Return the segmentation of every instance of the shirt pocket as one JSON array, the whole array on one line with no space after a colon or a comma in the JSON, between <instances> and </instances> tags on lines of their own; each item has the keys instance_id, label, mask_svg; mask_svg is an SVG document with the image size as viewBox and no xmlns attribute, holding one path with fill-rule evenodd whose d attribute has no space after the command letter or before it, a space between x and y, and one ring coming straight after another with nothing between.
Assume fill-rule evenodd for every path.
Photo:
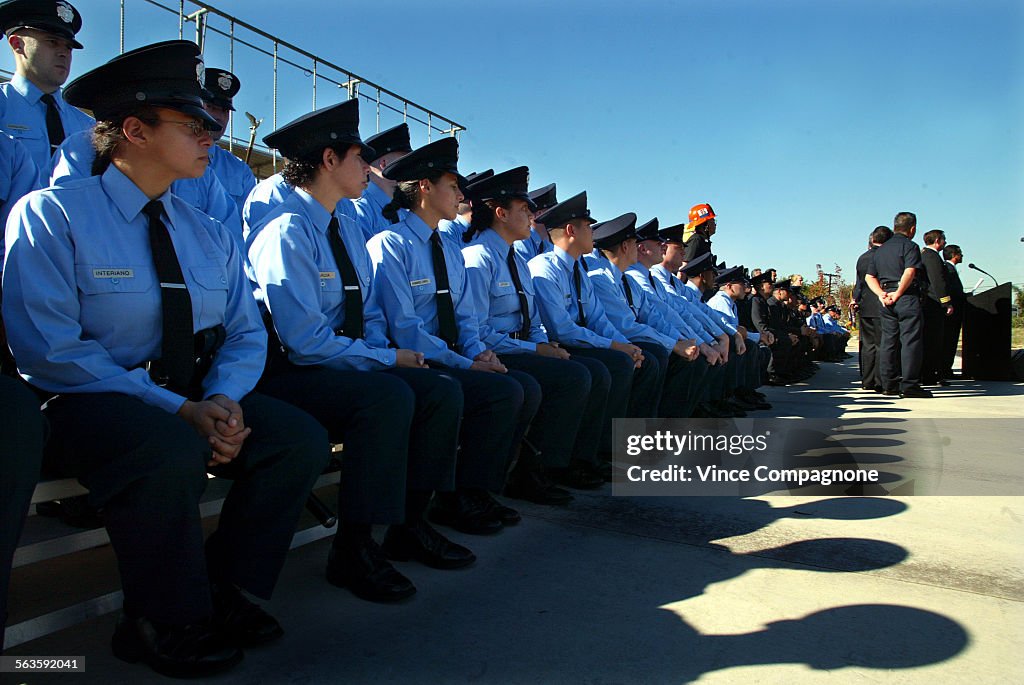
<instances>
[{"instance_id":1,"label":"shirt pocket","mask_svg":"<svg viewBox=\"0 0 1024 685\"><path fill-rule=\"evenodd\" d=\"M75 266L77 287L79 291L80 314L79 318L84 330L116 327L123 322L130 322L134 326L146 326L159 318L160 300L155 275L150 265L110 265L80 264Z\"/></svg>"},{"instance_id":2,"label":"shirt pocket","mask_svg":"<svg viewBox=\"0 0 1024 685\"><path fill-rule=\"evenodd\" d=\"M513 283L509 280L497 279L491 282L489 293L491 302L490 309L493 312L511 312L518 311L519 307L517 293Z\"/></svg>"},{"instance_id":3,"label":"shirt pocket","mask_svg":"<svg viewBox=\"0 0 1024 685\"><path fill-rule=\"evenodd\" d=\"M198 287L192 294L193 298L193 310L198 312L197 319L201 328L206 328L225 321L227 304L228 284L226 269L220 266L191 266L188 270ZM200 301L196 302L196 295Z\"/></svg>"}]
</instances>

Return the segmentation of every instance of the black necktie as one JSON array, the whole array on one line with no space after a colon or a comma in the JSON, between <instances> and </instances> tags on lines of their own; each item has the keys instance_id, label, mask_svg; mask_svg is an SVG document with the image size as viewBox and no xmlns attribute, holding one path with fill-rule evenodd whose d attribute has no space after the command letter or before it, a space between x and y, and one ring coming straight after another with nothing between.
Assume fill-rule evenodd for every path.
<instances>
[{"instance_id":1,"label":"black necktie","mask_svg":"<svg viewBox=\"0 0 1024 685\"><path fill-rule=\"evenodd\" d=\"M458 338L458 331L455 317L453 300L450 291L446 262L440 236L435 229L430 238L436 288L436 303L439 332L439 337L444 340L450 349L454 349Z\"/></svg>"},{"instance_id":2,"label":"black necktie","mask_svg":"<svg viewBox=\"0 0 1024 685\"><path fill-rule=\"evenodd\" d=\"M522 283L515 258L515 250L510 246L507 256L507 264L510 271L513 284L517 292L522 320L522 324L519 334L519 340L528 340L531 323L529 311L529 304Z\"/></svg>"},{"instance_id":3,"label":"black necktie","mask_svg":"<svg viewBox=\"0 0 1024 685\"><path fill-rule=\"evenodd\" d=\"M581 259L574 262L573 273L573 283L576 293L576 299L578 311L578 315L577 324L582 327L586 327L586 319L582 303L581 286L582 280L580 266Z\"/></svg>"},{"instance_id":4,"label":"black necktie","mask_svg":"<svg viewBox=\"0 0 1024 685\"><path fill-rule=\"evenodd\" d=\"M542 240L539 245L537 255L541 254L545 252L546 247L546 243Z\"/></svg>"},{"instance_id":5,"label":"black necktie","mask_svg":"<svg viewBox=\"0 0 1024 685\"><path fill-rule=\"evenodd\" d=\"M51 153L62 143L65 138L65 133L58 108L55 100L52 94L47 93L42 95L40 99L45 103L47 108L46 115L46 124Z\"/></svg>"},{"instance_id":6,"label":"black necktie","mask_svg":"<svg viewBox=\"0 0 1024 685\"><path fill-rule=\"evenodd\" d=\"M362 295L358 275L351 260L341 235L339 222L336 216L332 216L327 230L331 250L342 281L344 293L344 309L345 315L344 322L337 334L353 339L363 338L364 330L363 306Z\"/></svg>"},{"instance_id":7,"label":"black necktie","mask_svg":"<svg viewBox=\"0 0 1024 685\"><path fill-rule=\"evenodd\" d=\"M156 372L151 371L154 380L183 395L188 395L196 367L194 330L191 298L185 284L181 268L167 227L160 218L164 206L159 200L153 200L146 204L142 211L149 217L149 235L152 257L160 285L162 312L162 334L161 353Z\"/></svg>"},{"instance_id":8,"label":"black necktie","mask_svg":"<svg viewBox=\"0 0 1024 685\"><path fill-rule=\"evenodd\" d=\"M622 276L622 286L624 290L626 299L629 306L633 313L636 320L639 320L636 308L635 309L633 296L628 282L628 278L624 273Z\"/></svg>"},{"instance_id":9,"label":"black necktie","mask_svg":"<svg viewBox=\"0 0 1024 685\"><path fill-rule=\"evenodd\" d=\"M655 278L653 275L653 273L649 272L648 275L649 282L653 290L654 288L655 292L657 292L657 288L655 284Z\"/></svg>"}]
</instances>

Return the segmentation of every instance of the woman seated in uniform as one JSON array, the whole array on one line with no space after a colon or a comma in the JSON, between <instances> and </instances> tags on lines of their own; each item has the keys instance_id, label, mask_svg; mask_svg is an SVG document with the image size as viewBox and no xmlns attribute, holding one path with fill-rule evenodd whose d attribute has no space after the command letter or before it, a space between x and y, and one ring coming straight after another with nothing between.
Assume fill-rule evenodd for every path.
<instances>
[{"instance_id":1,"label":"woman seated in uniform","mask_svg":"<svg viewBox=\"0 0 1024 685\"><path fill-rule=\"evenodd\" d=\"M457 381L424 365L422 352L389 348L384 318L373 292L372 269L362 233L354 221L336 210L340 200L358 198L367 185L367 149L358 135L358 102L354 99L307 114L269 134L264 141L288 158L282 174L290 193L258 226L246 228L246 243L259 301L272 320L276 353L259 389L309 411L327 430L331 440L342 444L339 526L327 564L327 580L371 601L398 601L415 593L415 586L386 560L414 558L434 568L459 568L475 560L470 550L450 542L423 519L433 491L453 490L459 419L462 411L462 392ZM381 550L370 533L373 523L390 524Z\"/></svg>"},{"instance_id":2,"label":"woman seated in uniform","mask_svg":"<svg viewBox=\"0 0 1024 685\"><path fill-rule=\"evenodd\" d=\"M588 489L600 487L605 481L595 468L600 431L592 430L578 432L579 426L599 426L606 406L610 375L598 360L573 357L562 347L547 340L534 299L533 285L525 260L514 250L514 242L530 237L532 205L528 195L528 168L517 167L472 184L467 191L474 197L474 211L469 229L464 236L471 244L463 248L470 293L478 316L481 341L500 355L505 365L529 375L541 386L542 404L528 432L528 441L536 450L523 450L508 484L508 495L545 504L565 504L573 497L550 481L551 476L564 485Z\"/></svg>"},{"instance_id":3,"label":"woman seated in uniform","mask_svg":"<svg viewBox=\"0 0 1024 685\"><path fill-rule=\"evenodd\" d=\"M234 239L216 222L167 192L174 179L199 177L206 169L214 121L203 109L197 77L199 47L187 41L170 41L123 54L67 86L67 102L96 112L95 142L101 174L26 195L11 211L3 282L4 318L20 375L42 393L53 395L44 409L51 428L47 456L75 472L103 517L119 565L124 601L112 644L115 655L126 661L144 661L162 674L200 677L230 668L242 658L241 648L270 642L284 632L278 622L241 593L270 598L309 491L329 458L327 435L315 420L297 408L253 392L266 358L266 336ZM234 479L215 530L204 546L199 507L208 472Z\"/></svg>"},{"instance_id":4,"label":"woman seated in uniform","mask_svg":"<svg viewBox=\"0 0 1024 685\"><path fill-rule=\"evenodd\" d=\"M517 445L541 401L534 382L528 393L520 381L511 377L495 353L479 340L476 318L469 296L462 256L454 241L442 239L436 228L442 219L454 220L459 203L464 198L457 169L458 143L454 138L443 138L409 153L384 169L384 176L398 182L392 202L383 209L384 216L394 223L390 229L376 235L367 244L374 268L374 287L386 319L390 338L396 345L422 353L429 366L442 369L462 386L464 405L455 493L441 493L431 513L432 520L471 534L493 533L520 520L517 512L497 502L489 493L503 491L513 445ZM398 209L410 209L399 222Z\"/></svg>"}]
</instances>

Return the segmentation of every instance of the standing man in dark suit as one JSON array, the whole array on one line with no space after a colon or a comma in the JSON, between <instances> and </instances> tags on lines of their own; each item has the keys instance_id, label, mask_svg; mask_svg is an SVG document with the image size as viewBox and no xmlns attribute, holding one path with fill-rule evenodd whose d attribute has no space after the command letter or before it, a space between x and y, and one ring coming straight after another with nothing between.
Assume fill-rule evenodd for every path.
<instances>
[{"instance_id":1,"label":"standing man in dark suit","mask_svg":"<svg viewBox=\"0 0 1024 685\"><path fill-rule=\"evenodd\" d=\"M859 315L859 365L863 390L882 391L879 372L879 349L881 338L880 313L880 303L865 284L865 278L875 250L892 237L892 230L885 226L878 226L871 233L869 239L869 249L858 258L856 269L856 283L853 294Z\"/></svg>"},{"instance_id":2,"label":"standing man in dark suit","mask_svg":"<svg viewBox=\"0 0 1024 685\"><path fill-rule=\"evenodd\" d=\"M924 355L922 370L922 383L926 385L949 385L941 376L941 364L944 336L943 331L945 318L951 315L953 310L951 299L946 290L946 274L941 252L947 243L943 231L936 229L926 233L924 237L925 246L922 250L922 258L925 282L921 285L926 291L922 300L922 306L924 318L924 331L923 335Z\"/></svg>"},{"instance_id":3,"label":"standing man in dark suit","mask_svg":"<svg viewBox=\"0 0 1024 685\"><path fill-rule=\"evenodd\" d=\"M920 297L920 285L916 279L919 268L923 268L920 251L912 241L916 231L916 215L910 212L900 212L895 216L892 238L875 251L864 280L881 304L882 334L880 356L880 374L884 395L921 398L932 397L931 393L921 387L922 341L922 317ZM902 367L902 380L897 381L896 364L898 348Z\"/></svg>"},{"instance_id":4,"label":"standing man in dark suit","mask_svg":"<svg viewBox=\"0 0 1024 685\"><path fill-rule=\"evenodd\" d=\"M963 321L966 298L961 280L955 265L963 262L963 254L961 248L957 245L947 244L943 249L944 264L946 280L946 291L951 299L952 313L946 318L943 330L943 337L942 354L940 366L940 376L944 379L953 379L952 365L954 361Z\"/></svg>"}]
</instances>

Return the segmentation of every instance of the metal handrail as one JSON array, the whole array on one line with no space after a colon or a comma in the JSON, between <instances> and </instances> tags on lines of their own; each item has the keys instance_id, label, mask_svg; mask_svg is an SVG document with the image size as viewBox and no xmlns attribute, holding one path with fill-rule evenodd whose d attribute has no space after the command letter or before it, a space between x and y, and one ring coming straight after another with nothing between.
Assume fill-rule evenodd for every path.
<instances>
[{"instance_id":1,"label":"metal handrail","mask_svg":"<svg viewBox=\"0 0 1024 685\"><path fill-rule=\"evenodd\" d=\"M278 65L282 64L295 68L313 79L312 90L313 108L316 108L317 82L322 80L339 88L347 88L350 98L359 97L374 104L376 112L376 127L379 131L381 108L400 114L405 121L411 120L427 127L428 141L433 132L457 137L466 127L397 93L336 64L224 12L202 0L178 0L176 9L158 0L140 0L144 3L178 16L179 37L183 37L185 24L195 22L197 31L197 41L201 46L208 31L228 39L232 66L234 59L234 47L236 43L274 59L273 126L277 126ZM242 28L273 43L272 51L237 36L235 28ZM282 47L312 61L310 66L298 63L279 54ZM219 17L229 23L228 32L208 24L207 15ZM121 48L123 52L125 28L125 0L120 1ZM346 80L339 80L323 73L324 66L344 76ZM382 94L395 99L402 107L395 106L381 99ZM376 91L376 95L360 92L362 86ZM199 8L196 12L186 13L186 5ZM234 136L232 130L227 137L233 142ZM436 125L436 121L448 126Z\"/></svg>"}]
</instances>

